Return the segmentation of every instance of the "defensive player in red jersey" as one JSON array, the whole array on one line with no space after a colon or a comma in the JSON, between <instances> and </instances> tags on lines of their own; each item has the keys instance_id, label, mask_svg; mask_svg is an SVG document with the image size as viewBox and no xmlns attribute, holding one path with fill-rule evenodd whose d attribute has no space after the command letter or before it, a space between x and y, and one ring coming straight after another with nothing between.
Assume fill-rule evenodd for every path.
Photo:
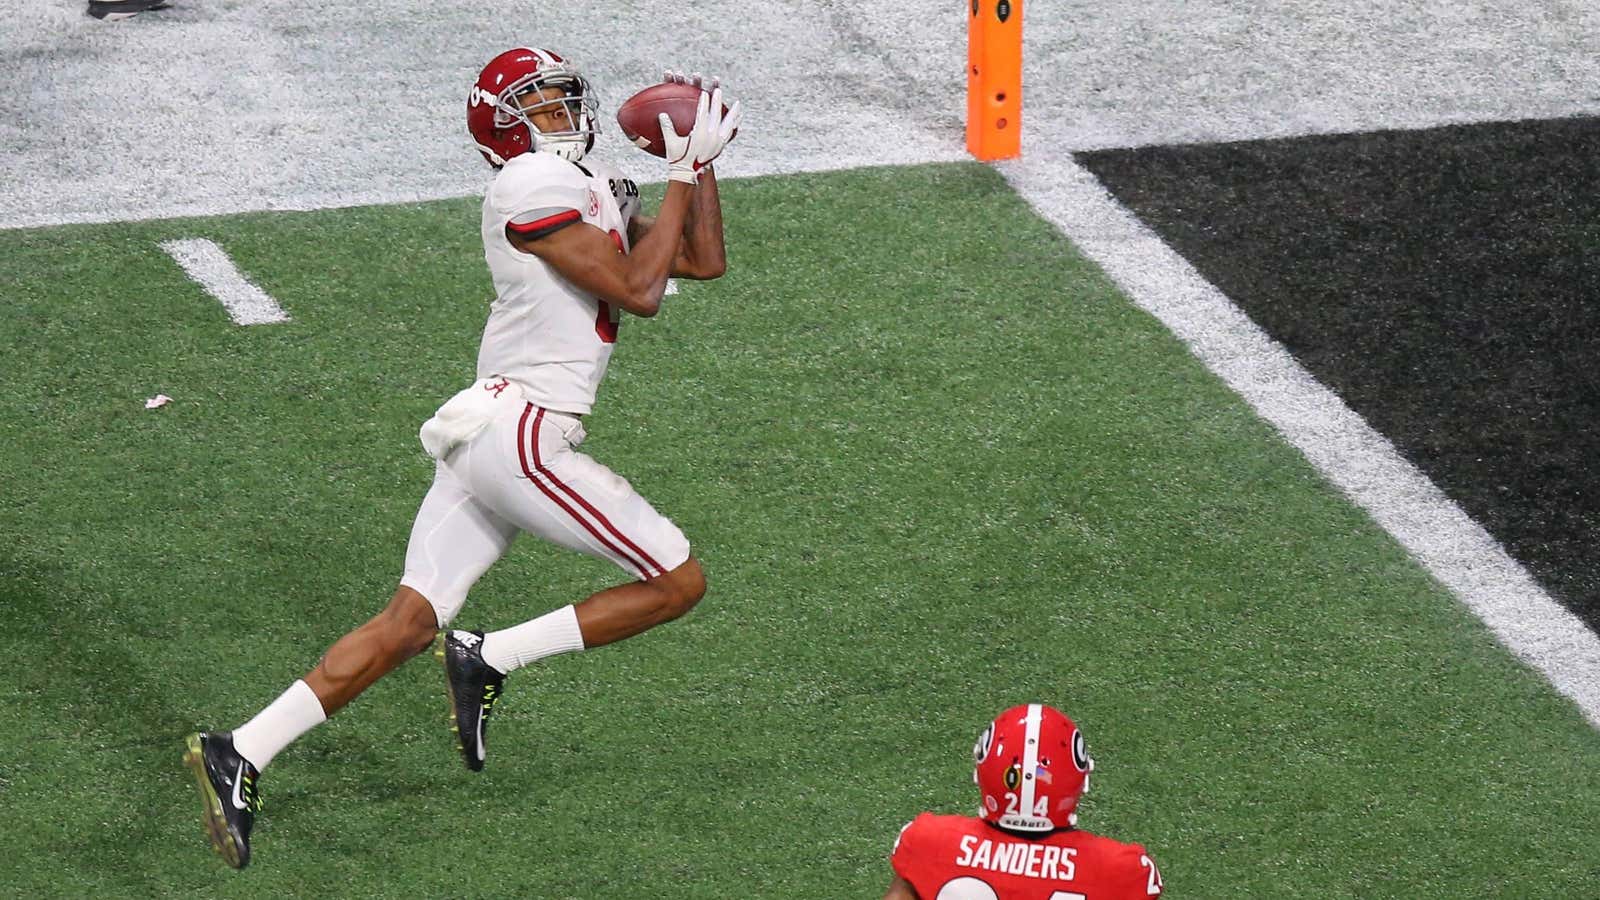
<instances>
[{"instance_id":1,"label":"defensive player in red jersey","mask_svg":"<svg viewBox=\"0 0 1600 900\"><path fill-rule=\"evenodd\" d=\"M639 188L615 167L588 156L598 130L597 106L587 80L572 63L550 50L522 47L499 54L484 67L467 97L467 128L493 171L480 219L485 256L496 290L478 353L476 382L455 394L420 430L422 445L437 462L433 484L416 512L399 587L385 610L334 643L314 669L234 732L199 732L188 737L185 761L195 773L211 843L231 866L247 866L254 813L261 808L256 780L278 752L434 641L461 608L471 587L523 532L617 564L627 581L499 631L448 630L440 648L459 750L469 770L484 767L486 725L508 672L542 658L617 642L687 613L705 593L706 581L683 533L618 475L578 449L624 313L648 318L658 311L669 276L706 280L721 276L726 264L720 201L711 164L739 126L739 103L725 109L717 81L668 73L669 80L699 88L696 120L683 135L662 115L668 186L654 219L640 214Z\"/></svg>"},{"instance_id":2,"label":"defensive player in red jersey","mask_svg":"<svg viewBox=\"0 0 1600 900\"><path fill-rule=\"evenodd\" d=\"M1076 828L1076 809L1093 767L1081 732L1068 716L1049 706L1028 703L1003 711L980 736L974 748L975 772L981 800L978 817L923 813L903 828L890 857L895 876L884 900L1129 900L1161 896L1162 882L1157 866L1142 846L1115 841Z\"/></svg>"}]
</instances>

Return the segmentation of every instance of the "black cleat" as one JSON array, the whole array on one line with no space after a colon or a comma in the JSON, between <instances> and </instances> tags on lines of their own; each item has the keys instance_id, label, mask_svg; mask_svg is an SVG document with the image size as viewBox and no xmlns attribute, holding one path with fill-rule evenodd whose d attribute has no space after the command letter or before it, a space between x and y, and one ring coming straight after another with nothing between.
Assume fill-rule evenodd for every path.
<instances>
[{"instance_id":1,"label":"black cleat","mask_svg":"<svg viewBox=\"0 0 1600 900\"><path fill-rule=\"evenodd\" d=\"M207 734L203 732L188 736L184 761L194 772L203 803L203 819L214 850L232 867L242 869L249 863L249 838L255 813L261 809L262 803L256 788L259 770L235 751L230 733Z\"/></svg>"},{"instance_id":2,"label":"black cleat","mask_svg":"<svg viewBox=\"0 0 1600 900\"><path fill-rule=\"evenodd\" d=\"M169 0L89 0L87 13L96 18L109 21L116 21L130 18L142 12L164 9L171 5Z\"/></svg>"},{"instance_id":3,"label":"black cleat","mask_svg":"<svg viewBox=\"0 0 1600 900\"><path fill-rule=\"evenodd\" d=\"M494 705L501 695L505 676L484 661L481 652L483 633L450 629L444 633L436 654L443 662L451 708L452 731L456 733L458 747L469 770L480 771L484 766L487 724Z\"/></svg>"}]
</instances>

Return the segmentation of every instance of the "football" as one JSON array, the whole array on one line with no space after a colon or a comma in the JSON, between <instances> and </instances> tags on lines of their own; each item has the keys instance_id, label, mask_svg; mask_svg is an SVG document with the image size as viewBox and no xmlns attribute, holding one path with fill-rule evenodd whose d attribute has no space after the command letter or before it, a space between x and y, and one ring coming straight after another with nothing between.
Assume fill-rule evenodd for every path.
<instances>
[{"instance_id":1,"label":"football","mask_svg":"<svg viewBox=\"0 0 1600 900\"><path fill-rule=\"evenodd\" d=\"M692 127L696 113L700 89L690 84L664 82L647 87L625 100L618 108L616 118L624 136L647 153L664 159L665 151L658 116L662 113L667 113L678 135L686 135ZM727 113L728 107L724 103L722 112Z\"/></svg>"}]
</instances>

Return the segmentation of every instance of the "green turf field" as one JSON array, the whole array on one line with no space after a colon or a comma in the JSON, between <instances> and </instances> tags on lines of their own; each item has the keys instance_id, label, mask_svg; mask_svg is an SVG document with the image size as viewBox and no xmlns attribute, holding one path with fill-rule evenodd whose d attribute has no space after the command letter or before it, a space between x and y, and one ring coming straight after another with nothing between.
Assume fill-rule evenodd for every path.
<instances>
[{"instance_id":1,"label":"green turf field","mask_svg":"<svg viewBox=\"0 0 1600 900\"><path fill-rule=\"evenodd\" d=\"M1079 720L1098 764L1082 823L1151 848L1174 898L1600 897L1600 738L1567 702L1500 650L1486 630L1146 315L1134 308L987 167L955 164L725 183L731 270L721 282L685 284L657 319L627 321L584 448L628 477L695 543L711 588L692 616L624 644L518 671L497 711L486 772L469 774L455 756L438 664L419 657L281 755L265 775L250 869L232 872L207 850L181 742L190 730L235 727L301 675L336 637L383 606L397 579L412 514L432 475L414 433L436 406L470 379L490 288L479 245L476 201L0 232L0 611L0 894L19 896L262 896L837 898L881 896L893 836L919 810L971 811L970 743L994 712L1017 701L1051 701ZM614 582L618 571L528 539L483 579L457 624L502 628ZM294 317L286 324L238 328L157 246L176 236L213 239ZM148 412L141 401L160 391L176 402Z\"/></svg>"}]
</instances>

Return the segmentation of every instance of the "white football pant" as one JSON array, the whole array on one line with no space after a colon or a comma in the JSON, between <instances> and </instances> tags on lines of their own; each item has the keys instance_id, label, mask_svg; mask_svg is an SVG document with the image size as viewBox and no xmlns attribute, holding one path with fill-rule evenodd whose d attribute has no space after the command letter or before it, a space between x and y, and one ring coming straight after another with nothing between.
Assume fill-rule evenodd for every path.
<instances>
[{"instance_id":1,"label":"white football pant","mask_svg":"<svg viewBox=\"0 0 1600 900\"><path fill-rule=\"evenodd\" d=\"M612 561L637 580L655 578L683 564L690 555L689 543L681 531L612 470L576 449L586 436L579 417L546 410L507 393L485 429L452 450L437 464L435 480L419 508L409 541L401 584L420 592L434 608L441 629L455 617L473 584L507 550L519 532L530 532L558 545Z\"/></svg>"}]
</instances>

